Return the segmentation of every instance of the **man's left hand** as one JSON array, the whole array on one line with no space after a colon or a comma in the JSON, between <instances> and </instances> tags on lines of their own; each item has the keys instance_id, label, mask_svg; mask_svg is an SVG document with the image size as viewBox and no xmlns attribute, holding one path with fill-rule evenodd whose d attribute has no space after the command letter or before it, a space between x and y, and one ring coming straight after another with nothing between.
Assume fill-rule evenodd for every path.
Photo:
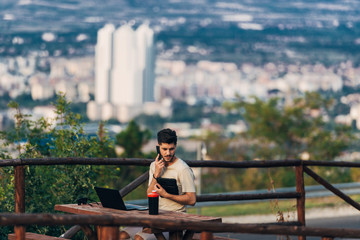
<instances>
[{"instance_id":1,"label":"man's left hand","mask_svg":"<svg viewBox=\"0 0 360 240\"><path fill-rule=\"evenodd\" d=\"M155 189L157 192L161 197L165 197L167 193L166 191L160 184L156 183L155 185Z\"/></svg>"}]
</instances>

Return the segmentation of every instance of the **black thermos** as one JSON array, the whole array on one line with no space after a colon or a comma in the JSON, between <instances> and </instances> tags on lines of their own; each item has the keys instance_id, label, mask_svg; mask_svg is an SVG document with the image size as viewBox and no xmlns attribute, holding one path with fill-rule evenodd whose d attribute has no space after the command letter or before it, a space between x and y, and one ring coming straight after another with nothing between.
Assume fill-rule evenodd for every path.
<instances>
[{"instance_id":1,"label":"black thermos","mask_svg":"<svg viewBox=\"0 0 360 240\"><path fill-rule=\"evenodd\" d=\"M155 191L157 190L153 190L152 192L148 194L148 198L149 212L150 215L158 215L159 198L159 194Z\"/></svg>"}]
</instances>

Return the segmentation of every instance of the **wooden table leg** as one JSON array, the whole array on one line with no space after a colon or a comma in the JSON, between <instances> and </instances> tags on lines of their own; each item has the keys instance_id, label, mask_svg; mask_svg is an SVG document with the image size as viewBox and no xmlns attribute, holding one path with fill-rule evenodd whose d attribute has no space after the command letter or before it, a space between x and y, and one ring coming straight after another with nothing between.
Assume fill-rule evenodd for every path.
<instances>
[{"instance_id":1,"label":"wooden table leg","mask_svg":"<svg viewBox=\"0 0 360 240\"><path fill-rule=\"evenodd\" d=\"M201 232L201 238L199 239L204 240L213 240L213 233L211 232Z\"/></svg>"},{"instance_id":2,"label":"wooden table leg","mask_svg":"<svg viewBox=\"0 0 360 240\"><path fill-rule=\"evenodd\" d=\"M86 236L88 240L98 240L96 232L89 226L87 225L82 225L80 226L82 230Z\"/></svg>"},{"instance_id":3,"label":"wooden table leg","mask_svg":"<svg viewBox=\"0 0 360 240\"><path fill-rule=\"evenodd\" d=\"M144 227L143 230L144 233L153 234L154 234L157 240L166 240L166 239L162 231L162 230L154 228L151 229L151 228Z\"/></svg>"},{"instance_id":4,"label":"wooden table leg","mask_svg":"<svg viewBox=\"0 0 360 240\"><path fill-rule=\"evenodd\" d=\"M166 240L166 239L162 232L158 232L160 233L154 233L155 236L157 240Z\"/></svg>"},{"instance_id":5,"label":"wooden table leg","mask_svg":"<svg viewBox=\"0 0 360 240\"><path fill-rule=\"evenodd\" d=\"M192 240L193 238L194 232L189 230L186 230L184 236L183 235L183 240Z\"/></svg>"},{"instance_id":6,"label":"wooden table leg","mask_svg":"<svg viewBox=\"0 0 360 240\"><path fill-rule=\"evenodd\" d=\"M98 239L101 240L118 240L119 236L119 227L115 226L98 226L97 228L98 232L97 230Z\"/></svg>"},{"instance_id":7,"label":"wooden table leg","mask_svg":"<svg viewBox=\"0 0 360 240\"><path fill-rule=\"evenodd\" d=\"M169 232L169 239L172 240L182 240L182 235L183 235L182 231L177 231L173 232Z\"/></svg>"}]
</instances>

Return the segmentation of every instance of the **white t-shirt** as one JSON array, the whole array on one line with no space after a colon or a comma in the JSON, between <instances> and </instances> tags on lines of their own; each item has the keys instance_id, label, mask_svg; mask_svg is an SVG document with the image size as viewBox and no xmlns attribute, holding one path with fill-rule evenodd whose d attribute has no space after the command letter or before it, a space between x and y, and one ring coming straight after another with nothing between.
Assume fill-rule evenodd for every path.
<instances>
[{"instance_id":1,"label":"white t-shirt","mask_svg":"<svg viewBox=\"0 0 360 240\"><path fill-rule=\"evenodd\" d=\"M167 167L163 167L160 177L167 178L171 178L176 179L177 184L179 192L179 195L185 194L187 192L195 192L195 185L194 180L195 178L192 169L182 160L178 158L175 163ZM171 200L165 198L159 197L159 209L171 211L178 211L185 212L186 210L185 206ZM150 166L149 179L149 185L152 179L155 169L155 162L152 162Z\"/></svg>"}]
</instances>

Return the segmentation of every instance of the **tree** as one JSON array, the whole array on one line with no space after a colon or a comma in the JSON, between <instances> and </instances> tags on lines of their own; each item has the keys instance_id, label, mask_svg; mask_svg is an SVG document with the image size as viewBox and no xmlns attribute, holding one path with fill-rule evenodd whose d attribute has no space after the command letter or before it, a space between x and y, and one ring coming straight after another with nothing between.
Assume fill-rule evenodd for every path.
<instances>
[{"instance_id":1,"label":"tree","mask_svg":"<svg viewBox=\"0 0 360 240\"><path fill-rule=\"evenodd\" d=\"M54 106L56 115L55 119L46 119L42 118L34 121L29 118L30 116L22 114L18 104L15 102L11 102L7 105L15 111L15 128L6 132L1 132L1 142L0 155L2 159L15 157L26 158L57 157L115 157L114 144L107 136L102 123L100 124L99 129L98 136L94 137L90 137L85 134L80 120L80 115L70 111L70 103L66 100L65 95L60 93ZM94 200L96 195L93 188L96 183L97 179L102 178L99 174L95 167L84 165L56 165L54 166L26 166L25 172L26 174L26 211L34 213L41 212L54 212L53 208L56 203L75 203L78 198L83 197L87 197ZM0 211L5 212L13 211L14 186L13 177L13 168L0 168L0 176L2 184L0 187ZM56 235L60 235L59 228L49 227L37 227L35 225L33 230L43 233L50 233ZM4 228L0 230L0 235L5 237L9 230Z\"/></svg>"},{"instance_id":2,"label":"tree","mask_svg":"<svg viewBox=\"0 0 360 240\"><path fill-rule=\"evenodd\" d=\"M118 134L116 136L116 144L122 148L123 150L121 157L132 158L145 158L150 156L143 154L141 148L149 141L151 137L151 133L148 129L142 130L138 124L134 121L130 121L126 129ZM134 166L119 166L116 177L117 177L113 183L115 188L121 188L148 170L148 167ZM146 186L144 185L131 193L130 192L129 197L139 197L146 198ZM155 157L155 154L151 155Z\"/></svg>"},{"instance_id":3,"label":"tree","mask_svg":"<svg viewBox=\"0 0 360 240\"><path fill-rule=\"evenodd\" d=\"M142 146L148 142L150 140L151 136L151 132L148 130L141 130L139 125L134 121L130 121L126 129L118 134L116 136L116 144L122 147L124 151L120 156L134 158L139 157L143 157L142 151L141 150Z\"/></svg>"},{"instance_id":4,"label":"tree","mask_svg":"<svg viewBox=\"0 0 360 240\"><path fill-rule=\"evenodd\" d=\"M210 168L202 170L202 186L201 191L204 193L225 192L228 191L238 191L241 189L246 189L245 185L250 185L249 179L243 180L243 176L242 171L236 168L235 169L227 168ZM248 160L247 152L248 150L243 146L237 143L236 139L228 138L223 136L219 133L208 131L199 140L205 144L207 150L206 154L205 159L209 160L232 161L241 161Z\"/></svg>"},{"instance_id":5,"label":"tree","mask_svg":"<svg viewBox=\"0 0 360 240\"><path fill-rule=\"evenodd\" d=\"M256 149L255 153L258 158L266 159L285 158L283 159L300 158L305 153L309 154L309 158L315 160L332 160L343 151L348 148L354 139L351 127L333 123L327 120L329 108L332 106L332 100L324 99L319 93L311 92L302 97L295 98L290 102L283 102L278 98L272 98L266 102L254 96L251 101L245 101L239 98L237 102L233 103L227 103L224 105L227 109L231 110L238 109L250 129L244 135L250 140L255 141Z\"/></svg>"},{"instance_id":6,"label":"tree","mask_svg":"<svg viewBox=\"0 0 360 240\"><path fill-rule=\"evenodd\" d=\"M236 110L246 122L248 126L248 131L238 136L247 142L248 148L248 155L252 154L251 159L262 159L266 160L277 159L293 159L332 160L337 156L350 147L355 137L350 126L340 125L331 121L328 113L331 109L333 103L332 99L325 99L318 93L314 92L310 92L301 97L297 97L289 101L285 101L279 98L272 98L267 101L254 97L248 101L238 98L238 101L224 104L225 108L232 111ZM246 181L250 178L254 187L258 187L258 183L263 182L267 178L266 175L271 174L277 181L277 187L293 186L295 183L294 173L287 168L269 169L268 173L265 172L260 169L253 170L247 169L244 175L239 175L235 177L240 182ZM325 175L329 181L344 182L351 180L349 169L329 168L322 167L316 170L321 175ZM305 178L306 184L315 184L311 178ZM258 175L257 179L250 176Z\"/></svg>"}]
</instances>

